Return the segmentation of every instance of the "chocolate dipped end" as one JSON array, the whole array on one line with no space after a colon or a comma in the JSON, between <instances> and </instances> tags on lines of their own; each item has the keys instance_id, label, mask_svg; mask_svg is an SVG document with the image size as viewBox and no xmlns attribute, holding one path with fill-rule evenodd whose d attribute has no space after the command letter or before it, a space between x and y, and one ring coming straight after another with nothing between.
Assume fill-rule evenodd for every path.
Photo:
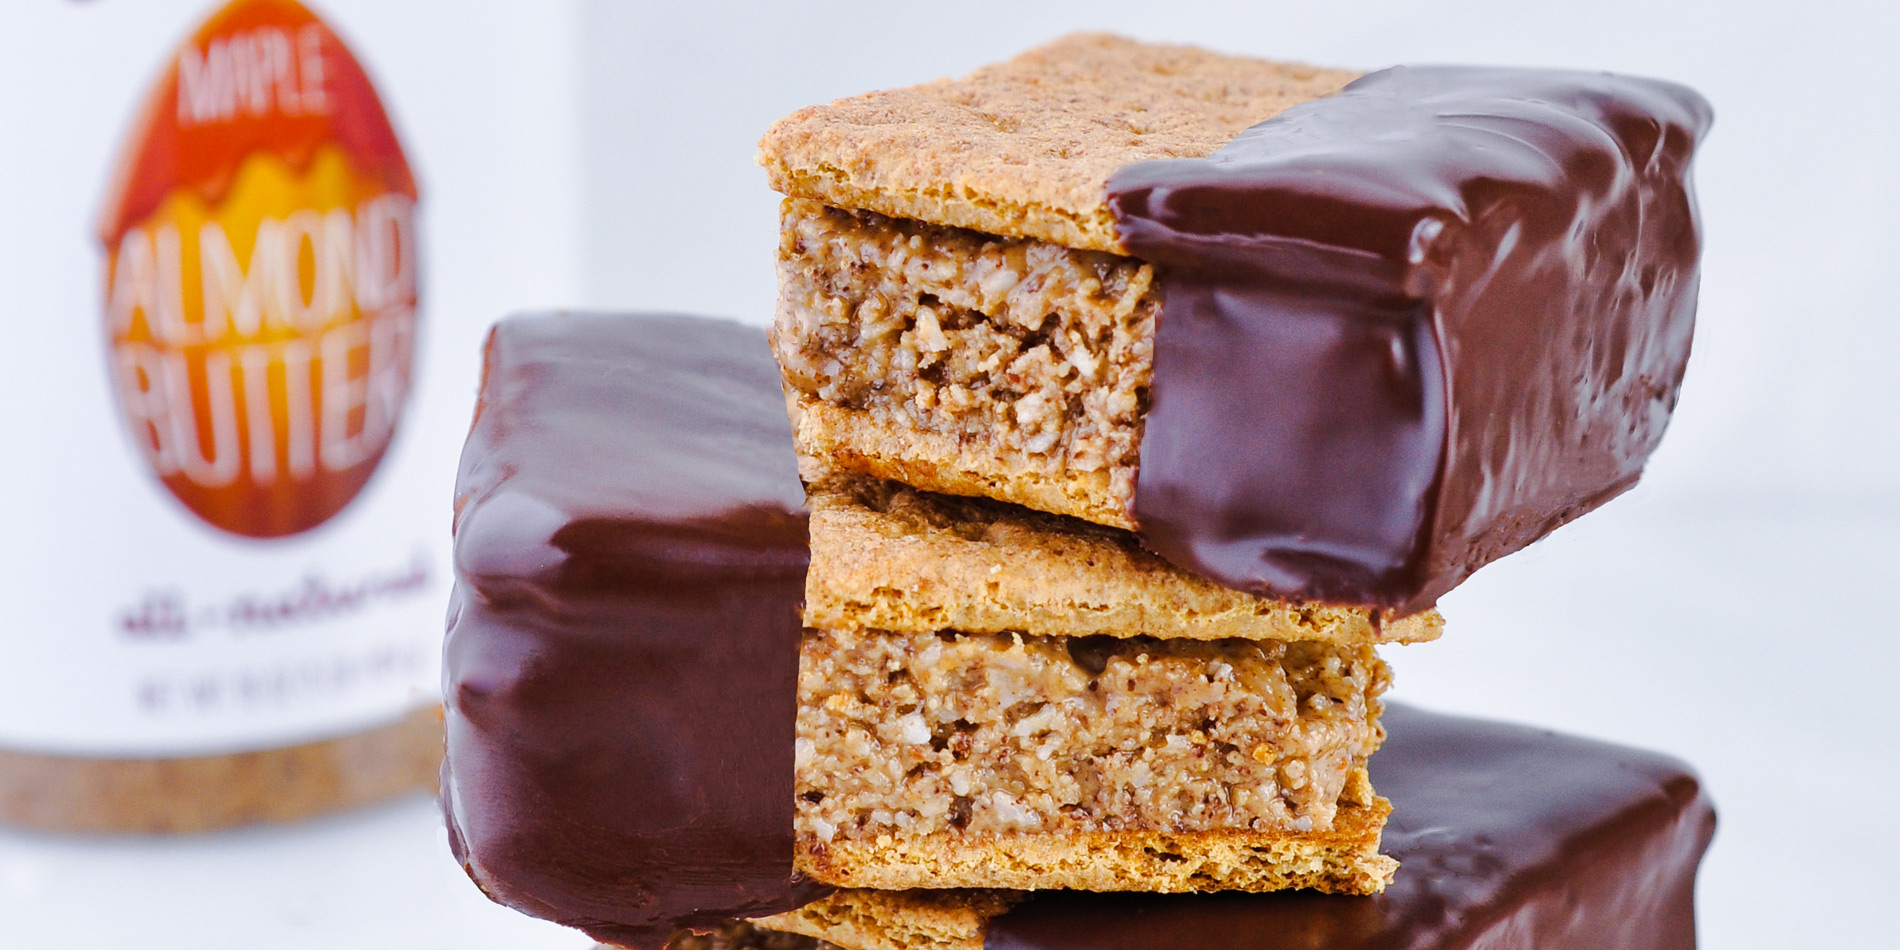
<instances>
[{"instance_id":1,"label":"chocolate dipped end","mask_svg":"<svg viewBox=\"0 0 1900 950\"><path fill-rule=\"evenodd\" d=\"M1384 833L1384 849L1401 863L1394 883L1376 897L1346 897L1306 893L1171 895L1037 893L988 925L987 950L1543 950L1692 950L1696 945L1693 893L1698 864L1714 834L1715 814L1695 775L1679 761L1660 755L1519 726L1447 716L1390 703L1385 717L1390 739L1371 762L1372 781L1395 805Z\"/></svg>"},{"instance_id":2,"label":"chocolate dipped end","mask_svg":"<svg viewBox=\"0 0 1900 950\"><path fill-rule=\"evenodd\" d=\"M510 318L491 332L479 404L458 477L454 592L445 657L448 750L442 791L453 847L474 882L497 901L620 945L657 948L679 929L793 909L825 891L795 877L793 832L795 687L808 536L777 371L762 331L720 321L664 316L554 315Z\"/></svg>"},{"instance_id":3,"label":"chocolate dipped end","mask_svg":"<svg viewBox=\"0 0 1900 950\"><path fill-rule=\"evenodd\" d=\"M1688 164L1712 117L1705 100L1680 85L1606 74L1467 67L1387 69L1251 128L1207 159L1163 160L1124 167L1109 182L1110 204L1126 249L1164 267L1151 405L1146 415L1134 510L1145 541L1165 557L1236 588L1290 598L1420 611L1486 563L1520 548L1632 486L1660 438L1676 401L1693 331L1699 238Z\"/></svg>"}]
</instances>

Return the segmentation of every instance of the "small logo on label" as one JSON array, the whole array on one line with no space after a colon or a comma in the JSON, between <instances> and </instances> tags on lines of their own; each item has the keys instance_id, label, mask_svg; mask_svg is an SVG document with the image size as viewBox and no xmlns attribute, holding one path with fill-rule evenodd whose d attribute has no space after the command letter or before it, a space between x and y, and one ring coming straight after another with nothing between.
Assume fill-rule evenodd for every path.
<instances>
[{"instance_id":1,"label":"small logo on label","mask_svg":"<svg viewBox=\"0 0 1900 950\"><path fill-rule=\"evenodd\" d=\"M367 75L337 35L295 0L236 0L212 16L177 52L148 99L122 155L99 230L106 250L105 313L112 376L132 439L153 473L192 512L221 530L252 537L279 537L312 529L341 511L361 490L383 457L406 401L412 373L417 297L416 186L392 127Z\"/></svg>"}]
</instances>

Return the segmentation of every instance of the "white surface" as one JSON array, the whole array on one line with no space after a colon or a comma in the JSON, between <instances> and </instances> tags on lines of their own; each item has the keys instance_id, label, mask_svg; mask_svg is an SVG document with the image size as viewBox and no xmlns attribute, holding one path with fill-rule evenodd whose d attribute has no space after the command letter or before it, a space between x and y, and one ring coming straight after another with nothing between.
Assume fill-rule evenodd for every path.
<instances>
[{"instance_id":1,"label":"white surface","mask_svg":"<svg viewBox=\"0 0 1900 950\"><path fill-rule=\"evenodd\" d=\"M322 0L318 5L366 63L398 123L425 192L424 381L465 396L411 409L408 450L438 458L443 519L482 327L508 310L564 304L676 308L764 322L771 310L775 204L750 156L760 131L791 108L869 89L960 72L1075 28L1105 28L1243 52L1349 65L1455 60L1615 68L1687 81L1713 100L1718 122L1698 169L1708 242L1698 345L1682 407L1645 485L1631 496L1484 572L1445 602L1451 630L1442 642L1393 652L1401 697L1662 748L1687 758L1707 776L1724 820L1702 883L1703 946L1716 949L1891 946L1884 915L1900 885L1894 826L1853 820L1885 809L1899 776L1893 704L1900 523L1900 330L1891 289L1900 221L1900 85L1890 77L1900 6L1879 0L1779 4L1757 0L1608 0L1586 5L1494 0L1283 2L1115 0L1030 4L989 0L911 7L873 0L694 4L592 0ZM585 945L573 935L488 905L451 865L431 804L417 801L311 825L182 841L79 841L0 833L0 948L431 948L531 950ZM0 6L0 318L97 321L96 256L88 229L128 109L203 3L192 0L33 1ZM29 490L18 433L24 407L0 406L0 496ZM0 348L0 371L41 372L42 360ZM0 569L0 604L20 577Z\"/></svg>"},{"instance_id":2,"label":"white surface","mask_svg":"<svg viewBox=\"0 0 1900 950\"><path fill-rule=\"evenodd\" d=\"M1900 785L1900 715L1892 700L1900 656L1900 628L1891 605L1900 585L1899 504L1871 501L1797 507L1694 506L1641 490L1482 572L1443 601L1448 633L1439 642L1388 651L1397 681L1394 697L1437 708L1533 723L1674 753L1698 768L1718 807L1720 825L1699 886L1702 938L1707 949L1892 947L1891 903L1900 890L1900 818L1891 807L1892 790Z\"/></svg>"},{"instance_id":3,"label":"white surface","mask_svg":"<svg viewBox=\"0 0 1900 950\"><path fill-rule=\"evenodd\" d=\"M297 827L232 832L197 839L91 840L0 833L0 947L16 950L105 950L112 947L171 950L561 950L594 945L580 935L492 904L469 883L448 853L445 833L432 800L418 798Z\"/></svg>"}]
</instances>

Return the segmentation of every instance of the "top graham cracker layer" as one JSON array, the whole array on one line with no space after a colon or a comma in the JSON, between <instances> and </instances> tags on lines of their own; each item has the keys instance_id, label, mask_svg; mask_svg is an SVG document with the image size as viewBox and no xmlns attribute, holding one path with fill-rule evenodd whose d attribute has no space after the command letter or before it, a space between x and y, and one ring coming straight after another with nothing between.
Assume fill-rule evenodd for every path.
<instances>
[{"instance_id":1,"label":"top graham cracker layer","mask_svg":"<svg viewBox=\"0 0 1900 950\"><path fill-rule=\"evenodd\" d=\"M1330 94L1359 76L1357 72L1226 55L1191 47L1142 43L1108 34L1075 34L960 78L862 95L803 109L777 122L761 141L759 159L776 191L846 209L867 211L1016 238L1033 238L1080 249L1123 253L1106 199L1106 182L1117 169L1152 159L1206 157L1245 130L1303 101Z\"/></svg>"}]
</instances>

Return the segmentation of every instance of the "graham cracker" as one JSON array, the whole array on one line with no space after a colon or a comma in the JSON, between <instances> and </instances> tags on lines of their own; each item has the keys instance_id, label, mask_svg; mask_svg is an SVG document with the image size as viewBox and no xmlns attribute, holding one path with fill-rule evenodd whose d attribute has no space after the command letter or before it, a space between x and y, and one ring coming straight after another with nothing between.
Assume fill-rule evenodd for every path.
<instances>
[{"instance_id":1,"label":"graham cracker","mask_svg":"<svg viewBox=\"0 0 1900 950\"><path fill-rule=\"evenodd\" d=\"M767 930L801 935L853 950L982 950L987 920L1004 912L1022 896L1008 891L955 889L878 890L843 889L795 910L749 922Z\"/></svg>"},{"instance_id":2,"label":"graham cracker","mask_svg":"<svg viewBox=\"0 0 1900 950\"><path fill-rule=\"evenodd\" d=\"M931 494L876 479L835 476L813 486L809 495L812 562L807 578L805 623L824 630L864 628L908 632L1022 633L1039 636L1150 636L1159 638L1312 640L1342 643L1410 643L1437 639L1444 623L1436 609L1389 620L1370 609L1289 602L1230 589L1174 566L1142 548L1130 532L981 499Z\"/></svg>"},{"instance_id":3,"label":"graham cracker","mask_svg":"<svg viewBox=\"0 0 1900 950\"><path fill-rule=\"evenodd\" d=\"M862 95L800 110L774 124L762 139L758 157L775 189L789 196L1004 236L1035 238L1075 248L1124 253L1104 198L1107 179L1124 165L1153 159L1205 157L1245 130L1301 102L1332 93L1359 76L1357 72L1220 54L1195 47L1143 43L1105 33L1074 34L960 78Z\"/></svg>"}]
</instances>

